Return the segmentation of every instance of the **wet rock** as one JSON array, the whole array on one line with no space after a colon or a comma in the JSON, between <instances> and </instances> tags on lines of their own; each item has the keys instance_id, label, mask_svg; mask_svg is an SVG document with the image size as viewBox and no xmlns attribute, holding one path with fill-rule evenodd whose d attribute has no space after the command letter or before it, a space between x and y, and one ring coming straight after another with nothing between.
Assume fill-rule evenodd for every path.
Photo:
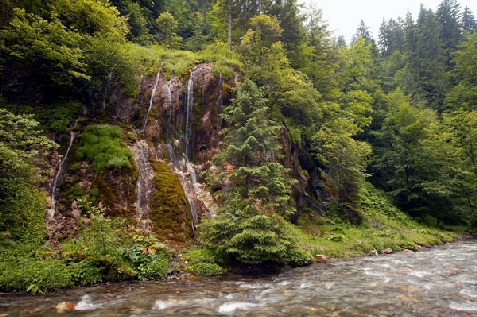
<instances>
[{"instance_id":1,"label":"wet rock","mask_svg":"<svg viewBox=\"0 0 477 317\"><path fill-rule=\"evenodd\" d=\"M383 250L382 253L383 254L391 254L395 252L391 249L393 248L387 248Z\"/></svg>"},{"instance_id":2,"label":"wet rock","mask_svg":"<svg viewBox=\"0 0 477 317\"><path fill-rule=\"evenodd\" d=\"M404 253L413 253L413 251L408 249L405 249L400 252Z\"/></svg>"},{"instance_id":3,"label":"wet rock","mask_svg":"<svg viewBox=\"0 0 477 317\"><path fill-rule=\"evenodd\" d=\"M375 249L371 251L368 253L368 256L378 256L379 255L377 250Z\"/></svg>"},{"instance_id":4,"label":"wet rock","mask_svg":"<svg viewBox=\"0 0 477 317\"><path fill-rule=\"evenodd\" d=\"M62 302L58 303L56 307L55 307L57 312L60 313L62 313L66 311L70 311L75 310L76 304L72 302Z\"/></svg>"},{"instance_id":5,"label":"wet rock","mask_svg":"<svg viewBox=\"0 0 477 317\"><path fill-rule=\"evenodd\" d=\"M327 263L328 260L326 256L324 255L316 255L315 258L315 262L320 263Z\"/></svg>"}]
</instances>

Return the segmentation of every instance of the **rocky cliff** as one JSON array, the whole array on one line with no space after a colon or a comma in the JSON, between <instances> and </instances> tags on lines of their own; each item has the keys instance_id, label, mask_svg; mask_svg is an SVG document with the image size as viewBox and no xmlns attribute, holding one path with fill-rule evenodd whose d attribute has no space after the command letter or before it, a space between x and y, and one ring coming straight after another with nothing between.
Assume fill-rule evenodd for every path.
<instances>
[{"instance_id":1,"label":"rocky cliff","mask_svg":"<svg viewBox=\"0 0 477 317\"><path fill-rule=\"evenodd\" d=\"M87 161L78 161L74 154L75 145L72 141L71 153L66 159L66 164L60 169L61 159L54 160L55 170L52 174L59 180L57 184L50 183L51 198L54 203L50 211L49 226L53 237L60 239L73 234L81 222L86 207L82 205L82 197L87 197L106 214L112 216L124 216L130 219L131 228L135 228L158 235L162 240L178 243L190 241L201 218L216 214L216 206L213 198L204 183L204 172L210 168L210 158L220 150L220 131L224 124L220 117L223 104L229 104L234 89L242 78L237 74L232 78L222 78L222 74L213 74L213 63L199 63L189 68L188 72L178 75L167 75L161 67L156 74L142 79L134 98L124 96L119 88L112 92L110 98L110 123L122 126L123 136L132 154L134 165L133 170L108 171L97 174ZM299 151L295 147L285 126L281 137L284 154L283 162L298 181L294 188L293 198L300 209L308 180L299 162ZM70 129L81 132L81 120L77 127Z\"/></svg>"}]
</instances>

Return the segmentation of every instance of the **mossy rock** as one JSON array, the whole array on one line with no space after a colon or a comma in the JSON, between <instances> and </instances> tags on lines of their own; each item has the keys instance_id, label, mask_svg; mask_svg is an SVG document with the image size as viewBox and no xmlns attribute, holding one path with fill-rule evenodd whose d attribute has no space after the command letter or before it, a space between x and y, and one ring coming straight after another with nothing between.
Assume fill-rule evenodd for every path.
<instances>
[{"instance_id":1,"label":"mossy rock","mask_svg":"<svg viewBox=\"0 0 477 317\"><path fill-rule=\"evenodd\" d=\"M191 224L193 221L190 209L190 205L186 197L180 182L167 165L161 162L156 162L152 164L156 174L155 179L156 191L153 197L150 218L152 222L153 228L157 233L159 237L167 240L184 241L192 239L193 235Z\"/></svg>"}]
</instances>

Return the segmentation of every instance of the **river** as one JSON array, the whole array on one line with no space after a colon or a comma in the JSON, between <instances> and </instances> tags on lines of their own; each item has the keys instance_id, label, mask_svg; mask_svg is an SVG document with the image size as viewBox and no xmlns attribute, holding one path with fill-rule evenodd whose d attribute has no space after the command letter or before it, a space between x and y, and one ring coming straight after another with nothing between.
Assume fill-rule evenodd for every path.
<instances>
[{"instance_id":1,"label":"river","mask_svg":"<svg viewBox=\"0 0 477 317\"><path fill-rule=\"evenodd\" d=\"M231 276L215 278L201 278L156 282L134 282L92 286L41 296L19 295L1 295L0 300L0 316L186 316L190 315L209 316L430 316L477 316L477 241L462 241L414 253L405 253L331 261L327 264L316 264L303 268L290 269L274 276L256 277ZM72 308L76 310L61 312L66 307Z\"/></svg>"}]
</instances>

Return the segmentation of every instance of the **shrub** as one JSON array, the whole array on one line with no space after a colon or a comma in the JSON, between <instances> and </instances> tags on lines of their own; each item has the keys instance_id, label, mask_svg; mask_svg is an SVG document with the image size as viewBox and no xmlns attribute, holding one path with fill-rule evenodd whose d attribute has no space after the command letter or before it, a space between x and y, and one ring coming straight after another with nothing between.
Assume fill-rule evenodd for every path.
<instances>
[{"instance_id":1,"label":"shrub","mask_svg":"<svg viewBox=\"0 0 477 317\"><path fill-rule=\"evenodd\" d=\"M122 168L132 169L133 158L131 153L124 142L121 138L121 128L106 124L100 124L98 125L92 125L87 127L81 137L81 146L77 151L77 156L81 159L88 159L92 164L96 172L100 172L104 169L119 170L124 169Z\"/></svg>"},{"instance_id":2,"label":"shrub","mask_svg":"<svg viewBox=\"0 0 477 317\"><path fill-rule=\"evenodd\" d=\"M185 271L198 275L208 275L210 276L224 274L224 269L215 262L217 262L215 257L210 251L203 248L193 248L188 250L186 249L182 250L183 257L187 262L185 269Z\"/></svg>"},{"instance_id":3,"label":"shrub","mask_svg":"<svg viewBox=\"0 0 477 317\"><path fill-rule=\"evenodd\" d=\"M140 280L155 279L162 279L167 276L168 268L168 262L166 257L163 253L159 252L154 248L150 248L142 247L138 245L134 245L128 252L128 258L132 263L133 267L137 274L137 276Z\"/></svg>"},{"instance_id":4,"label":"shrub","mask_svg":"<svg viewBox=\"0 0 477 317\"><path fill-rule=\"evenodd\" d=\"M80 285L85 286L91 284L97 283L103 281L104 277L104 267L98 267L93 261L85 260L77 263L72 263L70 266L72 276L72 280L75 285Z\"/></svg>"},{"instance_id":5,"label":"shrub","mask_svg":"<svg viewBox=\"0 0 477 317\"><path fill-rule=\"evenodd\" d=\"M25 290L34 294L73 286L70 271L63 261L56 259L39 259L31 257L24 257L24 256L0 262L0 289L4 291L16 291Z\"/></svg>"}]
</instances>

